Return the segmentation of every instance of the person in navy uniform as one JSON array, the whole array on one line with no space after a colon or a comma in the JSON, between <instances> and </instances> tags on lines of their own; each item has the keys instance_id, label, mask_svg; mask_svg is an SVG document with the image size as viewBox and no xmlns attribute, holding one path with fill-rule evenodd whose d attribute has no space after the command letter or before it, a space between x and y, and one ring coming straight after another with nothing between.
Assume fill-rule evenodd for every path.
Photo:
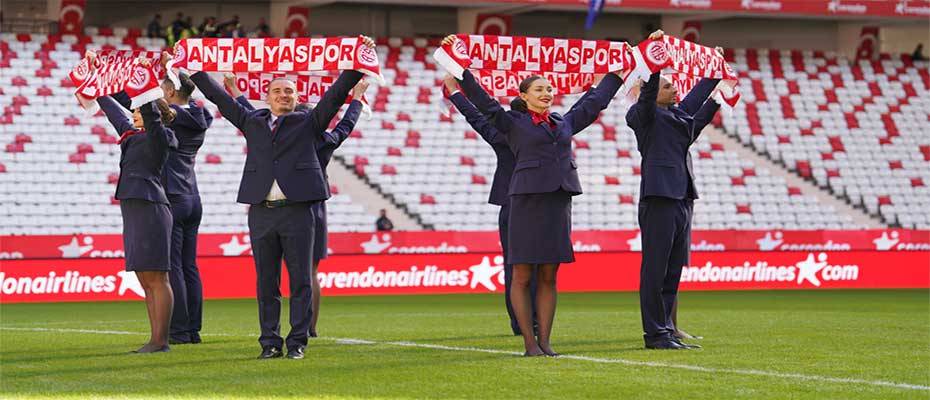
<instances>
[{"instance_id":1,"label":"person in navy uniform","mask_svg":"<svg viewBox=\"0 0 930 400\"><path fill-rule=\"evenodd\" d=\"M353 89L351 94L353 99L340 121L331 132L325 132L326 137L317 150L317 155L320 162L327 185L329 186L327 168L334 152L349 136L355 127L363 107L361 100L369 85L367 81L361 80ZM320 261L328 257L328 229L326 215L325 200L313 204L316 220L312 270L311 303L309 337L319 337L316 329L319 313L321 298L321 292L320 283L317 277ZM240 104L247 108L254 109L251 103L238 89L235 83L235 76L230 74L225 77L224 84L228 92L233 95ZM294 110L298 112L309 112L313 109L308 103L301 103Z\"/></svg>"},{"instance_id":2,"label":"person in navy uniform","mask_svg":"<svg viewBox=\"0 0 930 400\"><path fill-rule=\"evenodd\" d=\"M251 205L248 216L250 240L257 273L257 295L261 333L259 340L262 349L259 359L280 358L285 344L288 358L303 359L309 332L312 277L311 270L313 255L315 217L312 204L329 198L330 194L316 151L330 121L336 114L352 88L363 77L359 71L344 71L326 92L318 105L310 113L294 112L297 102L296 83L286 79L274 79L268 85L266 102L270 108L249 111L228 94L224 88L204 72L195 73L190 77L208 99L216 104L222 115L245 134L248 152L238 195L238 202ZM285 340L280 335L281 296L279 289L282 256L286 263L290 284L290 332ZM365 45L374 48L374 41L364 36Z\"/></svg>"},{"instance_id":3,"label":"person in navy uniform","mask_svg":"<svg viewBox=\"0 0 930 400\"><path fill-rule=\"evenodd\" d=\"M173 304L173 294L168 279L172 218L169 203L160 179L170 149L178 145L173 133L165 124L170 124L175 114L162 99L147 103L132 112L132 121L128 118L122 105L108 95L97 99L99 105L112 125L120 135L118 143L121 151L119 176L115 196L119 201L123 224L123 240L126 271L134 272L145 293L145 302L151 329L151 340L133 353L152 353L169 351L169 328ZM92 66L95 54L89 51L87 55Z\"/></svg>"},{"instance_id":4,"label":"person in navy uniform","mask_svg":"<svg viewBox=\"0 0 930 400\"><path fill-rule=\"evenodd\" d=\"M503 252L504 262L505 292L505 305L510 321L511 330L515 336L523 336L512 306L510 291L512 286L513 266L509 261L507 249L509 232L508 225L510 206L508 192L513 173L515 158L504 138L484 115L480 113L462 92L455 78L447 74L444 79L444 83L449 99L466 119L469 124L492 148L495 153L497 162L488 203L500 206L498 222L499 226L499 236ZM511 103L511 110L527 113L526 103L521 98L516 98ZM530 279L530 297L535 299L536 289L535 269ZM538 324L536 307L533 301L532 309L534 332Z\"/></svg>"},{"instance_id":5,"label":"person in navy uniform","mask_svg":"<svg viewBox=\"0 0 930 400\"><path fill-rule=\"evenodd\" d=\"M704 127L711 122L720 105L708 98L720 80L703 78L680 103L676 105L677 90L670 80L655 72L642 86L638 101L632 105L626 116L627 125L634 130L638 149L642 156L639 213L639 221L642 238L642 258L640 280L640 301L645 347L649 349L686 349L700 346L685 344L673 335L676 331L671 315L676 300L683 266L689 262L691 225L693 201L698 198L689 148L697 139ZM660 30L650 35L650 39L661 39L664 33Z\"/></svg>"},{"instance_id":6,"label":"person in navy uniform","mask_svg":"<svg viewBox=\"0 0 930 400\"><path fill-rule=\"evenodd\" d=\"M606 108L622 84L622 79L615 73L608 74L589 96L583 98L564 116L548 112L553 99L553 88L547 80L540 76L530 76L520 83L520 97L527 103L528 113L505 111L497 101L487 94L470 72L466 71L460 85L470 101L493 122L496 129L503 135L515 157L515 169L509 186L510 206L508 254L514 269L511 298L524 341L526 356L559 355L551 348L550 338L556 305L556 275L560 264L575 261L571 240L571 197L582 193L576 169L577 165L572 154L572 137L596 120L602 110ZM533 336L531 302L528 285L534 268L537 275L537 293L535 297L539 326L537 336ZM455 40L454 35L444 39L444 44L450 44Z\"/></svg>"},{"instance_id":7,"label":"person in navy uniform","mask_svg":"<svg viewBox=\"0 0 930 400\"><path fill-rule=\"evenodd\" d=\"M195 87L187 74L179 73L180 87L176 89L171 80L165 79L161 85L166 100L176 116L169 126L177 139L178 147L170 151L163 173L162 179L171 207L173 218L171 250L171 270L169 277L175 300L172 316L169 342L173 344L201 343L200 333L202 327L203 289L196 261L197 238L202 215L202 207L194 168L198 151L204 142L206 131L212 123L213 115L190 99ZM170 57L166 52L162 54L162 63L166 64Z\"/></svg>"}]
</instances>

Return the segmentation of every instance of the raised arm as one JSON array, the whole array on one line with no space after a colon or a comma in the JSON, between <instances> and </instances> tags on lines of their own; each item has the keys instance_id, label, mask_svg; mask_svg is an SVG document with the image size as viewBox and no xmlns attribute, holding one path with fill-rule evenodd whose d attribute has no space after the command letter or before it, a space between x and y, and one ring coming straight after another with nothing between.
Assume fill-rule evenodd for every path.
<instances>
[{"instance_id":1,"label":"raised arm","mask_svg":"<svg viewBox=\"0 0 930 400\"><path fill-rule=\"evenodd\" d=\"M311 113L311 125L317 132L325 132L330 122L336 115L340 107L344 104L349 92L359 81L364 75L360 72L352 70L348 70L342 72L338 78L329 89L327 89L320 101Z\"/></svg>"},{"instance_id":2,"label":"raised arm","mask_svg":"<svg viewBox=\"0 0 930 400\"><path fill-rule=\"evenodd\" d=\"M360 101L354 99L350 104L341 120L331 132L324 132L324 140L321 144L321 146L331 146L334 148L338 148L349 136L353 130L358 120L363 106Z\"/></svg>"},{"instance_id":3,"label":"raised arm","mask_svg":"<svg viewBox=\"0 0 930 400\"><path fill-rule=\"evenodd\" d=\"M254 111L255 109L254 107L248 99L243 95L238 95L235 99L237 103L238 103L244 108L250 111Z\"/></svg>"},{"instance_id":4,"label":"raised arm","mask_svg":"<svg viewBox=\"0 0 930 400\"><path fill-rule=\"evenodd\" d=\"M115 128L117 137L126 131L134 129L133 125L128 117L123 112L124 108L115 100L109 96L97 97L98 104L103 111L111 125Z\"/></svg>"},{"instance_id":5,"label":"raised arm","mask_svg":"<svg viewBox=\"0 0 930 400\"><path fill-rule=\"evenodd\" d=\"M463 93L459 91L451 95L449 99L466 119L468 123L487 143L492 144L505 143L504 135L501 135L499 130L495 128L493 124L467 99Z\"/></svg>"},{"instance_id":6,"label":"raised arm","mask_svg":"<svg viewBox=\"0 0 930 400\"><path fill-rule=\"evenodd\" d=\"M500 104L500 103L491 97L478 82L470 71L466 70L463 75L463 79L458 83L467 98L484 116L493 121L497 130L506 134L510 129L513 122L513 118Z\"/></svg>"},{"instance_id":7,"label":"raised arm","mask_svg":"<svg viewBox=\"0 0 930 400\"><path fill-rule=\"evenodd\" d=\"M576 103L564 117L565 122L570 124L572 131L572 135L576 134L587 127L597 119L601 111L607 107L622 85L623 81L617 74L612 73L606 75L598 86L589 90L589 94L587 94L577 101Z\"/></svg>"},{"instance_id":8,"label":"raised arm","mask_svg":"<svg viewBox=\"0 0 930 400\"><path fill-rule=\"evenodd\" d=\"M704 128L711 123L717 111L719 110L720 106L714 99L708 99L694 115L694 121L692 143L697 140Z\"/></svg>"},{"instance_id":9,"label":"raised arm","mask_svg":"<svg viewBox=\"0 0 930 400\"><path fill-rule=\"evenodd\" d=\"M686 96L679 104L679 108L694 117L699 110L703 108L703 106L720 80L718 79L703 78L699 82Z\"/></svg>"},{"instance_id":10,"label":"raised arm","mask_svg":"<svg viewBox=\"0 0 930 400\"><path fill-rule=\"evenodd\" d=\"M652 74L649 80L642 85L640 94L636 103L631 106L626 116L626 120L629 127L636 131L640 130L652 124L655 119L656 111L656 101L661 78L659 72Z\"/></svg>"},{"instance_id":11,"label":"raised arm","mask_svg":"<svg viewBox=\"0 0 930 400\"><path fill-rule=\"evenodd\" d=\"M207 99L216 104L221 114L241 131L245 132L243 129L250 110L246 109L228 94L225 89L216 82L205 72L198 72L191 75L191 79L204 95Z\"/></svg>"},{"instance_id":12,"label":"raised arm","mask_svg":"<svg viewBox=\"0 0 930 400\"><path fill-rule=\"evenodd\" d=\"M166 151L170 147L177 147L177 142L170 128L165 127L161 119L161 114L156 105L155 101L142 105L139 110L142 117L147 137L146 143L149 149L150 154L156 155Z\"/></svg>"}]
</instances>

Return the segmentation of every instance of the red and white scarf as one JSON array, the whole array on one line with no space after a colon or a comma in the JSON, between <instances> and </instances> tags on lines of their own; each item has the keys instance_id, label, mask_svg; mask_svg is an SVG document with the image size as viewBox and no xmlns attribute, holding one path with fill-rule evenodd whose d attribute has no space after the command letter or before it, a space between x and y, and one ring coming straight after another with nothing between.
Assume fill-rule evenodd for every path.
<instances>
[{"instance_id":1,"label":"red and white scarf","mask_svg":"<svg viewBox=\"0 0 930 400\"><path fill-rule=\"evenodd\" d=\"M455 77L461 80L464 69L483 70L493 70L536 73L568 73L601 74L627 70L633 67L626 42L622 42L570 39L499 36L487 35L468 35L460 34L452 44L438 47L433 55L438 64Z\"/></svg>"},{"instance_id":2,"label":"red and white scarf","mask_svg":"<svg viewBox=\"0 0 930 400\"><path fill-rule=\"evenodd\" d=\"M175 45L173 58L168 64L169 71L173 68L182 68L192 71L219 72L274 72L287 73L310 72L326 72L344 70L355 70L374 77L383 84L379 59L376 50L364 44L361 37L332 37L328 38L184 38ZM177 78L172 72L168 75L174 82Z\"/></svg>"},{"instance_id":3,"label":"red and white scarf","mask_svg":"<svg viewBox=\"0 0 930 400\"><path fill-rule=\"evenodd\" d=\"M700 45L672 36L665 36L664 40L668 53L668 66L678 72L697 79L691 84L691 88L700 78L721 79L720 83L714 93L722 102L731 107L735 107L740 97L738 89L738 77L722 55L712 48ZM687 93L679 88L679 93L683 96Z\"/></svg>"},{"instance_id":4,"label":"red and white scarf","mask_svg":"<svg viewBox=\"0 0 930 400\"><path fill-rule=\"evenodd\" d=\"M330 75L316 75L274 72L270 73L240 72L235 74L237 88L247 99L257 101L265 101L267 94L267 86L274 78L285 78L296 83L299 102L303 103L318 104L324 94L335 81L337 77ZM359 101L363 104L362 112L370 119L372 112L367 99L364 95ZM350 93L345 103L349 104L353 99Z\"/></svg>"},{"instance_id":5,"label":"red and white scarf","mask_svg":"<svg viewBox=\"0 0 930 400\"><path fill-rule=\"evenodd\" d=\"M138 51L102 50L97 53L94 65L90 65L86 58L81 60L69 73L69 77L76 87L75 96L82 107L92 116L100 109L95 101L98 97L111 95L124 90L131 100L131 108L135 108L164 96L160 86L160 80L165 72L158 60L160 56L159 52ZM146 67L139 63L139 57L150 59L150 65Z\"/></svg>"}]
</instances>

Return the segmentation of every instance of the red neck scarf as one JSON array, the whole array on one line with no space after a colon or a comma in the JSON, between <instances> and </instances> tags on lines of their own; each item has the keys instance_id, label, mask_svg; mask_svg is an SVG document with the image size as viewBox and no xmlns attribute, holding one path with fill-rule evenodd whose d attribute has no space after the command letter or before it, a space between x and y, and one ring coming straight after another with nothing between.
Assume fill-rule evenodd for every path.
<instances>
[{"instance_id":1,"label":"red neck scarf","mask_svg":"<svg viewBox=\"0 0 930 400\"><path fill-rule=\"evenodd\" d=\"M143 134L146 132L143 130L131 129L122 133L119 138L117 142L117 144L121 144L130 137L137 134Z\"/></svg>"},{"instance_id":2,"label":"red neck scarf","mask_svg":"<svg viewBox=\"0 0 930 400\"><path fill-rule=\"evenodd\" d=\"M554 127L556 125L550 121L550 112L547 110L542 113L538 113L530 110L528 110L531 117L534 125L538 125L544 123L548 124L550 127Z\"/></svg>"}]
</instances>

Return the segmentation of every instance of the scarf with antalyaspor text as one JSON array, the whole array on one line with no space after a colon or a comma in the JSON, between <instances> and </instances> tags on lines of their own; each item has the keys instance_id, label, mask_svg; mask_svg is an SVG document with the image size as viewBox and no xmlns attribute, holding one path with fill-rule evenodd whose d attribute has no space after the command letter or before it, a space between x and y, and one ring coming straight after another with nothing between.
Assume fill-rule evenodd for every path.
<instances>
[{"instance_id":1,"label":"scarf with antalyaspor text","mask_svg":"<svg viewBox=\"0 0 930 400\"><path fill-rule=\"evenodd\" d=\"M82 59L69 73L69 77L76 87L75 96L82 107L91 115L95 114L99 109L95 100L99 97L110 95L123 91L128 95L131 101L130 108L135 108L164 96L160 86L160 78L164 75L164 70L159 62L160 53L148 51L101 50L97 54L92 66L86 58ZM145 66L140 63L140 58L149 59L149 65Z\"/></svg>"},{"instance_id":2,"label":"scarf with antalyaspor text","mask_svg":"<svg viewBox=\"0 0 930 400\"><path fill-rule=\"evenodd\" d=\"M277 73L326 72L345 70L355 70L374 77L383 83L378 55L374 49L365 45L361 37L331 37L329 38L189 38L181 40L175 45L173 58L168 65L168 69L183 68L192 71L219 72L273 72ZM177 77L169 71L169 78L174 81Z\"/></svg>"},{"instance_id":3,"label":"scarf with antalyaspor text","mask_svg":"<svg viewBox=\"0 0 930 400\"><path fill-rule=\"evenodd\" d=\"M738 90L738 77L722 55L718 53L712 48L700 45L672 36L665 36L664 40L668 54L670 68L686 76L692 77L691 87L701 78L721 79L716 90L723 102L731 107L735 107L740 97ZM686 92L679 89L679 93L683 96ZM684 83L684 79L679 78L679 83Z\"/></svg>"},{"instance_id":4,"label":"scarf with antalyaspor text","mask_svg":"<svg viewBox=\"0 0 930 400\"><path fill-rule=\"evenodd\" d=\"M318 104L325 93L336 80L336 76L328 75L317 75L286 73L266 73L240 72L235 74L237 88L247 99L257 101L265 101L267 96L267 87L272 80L278 78L284 78L296 83L299 102L303 103ZM362 111L369 119L372 112L366 97L358 99L363 105ZM351 103L353 98L351 94L346 99L346 104Z\"/></svg>"}]
</instances>

